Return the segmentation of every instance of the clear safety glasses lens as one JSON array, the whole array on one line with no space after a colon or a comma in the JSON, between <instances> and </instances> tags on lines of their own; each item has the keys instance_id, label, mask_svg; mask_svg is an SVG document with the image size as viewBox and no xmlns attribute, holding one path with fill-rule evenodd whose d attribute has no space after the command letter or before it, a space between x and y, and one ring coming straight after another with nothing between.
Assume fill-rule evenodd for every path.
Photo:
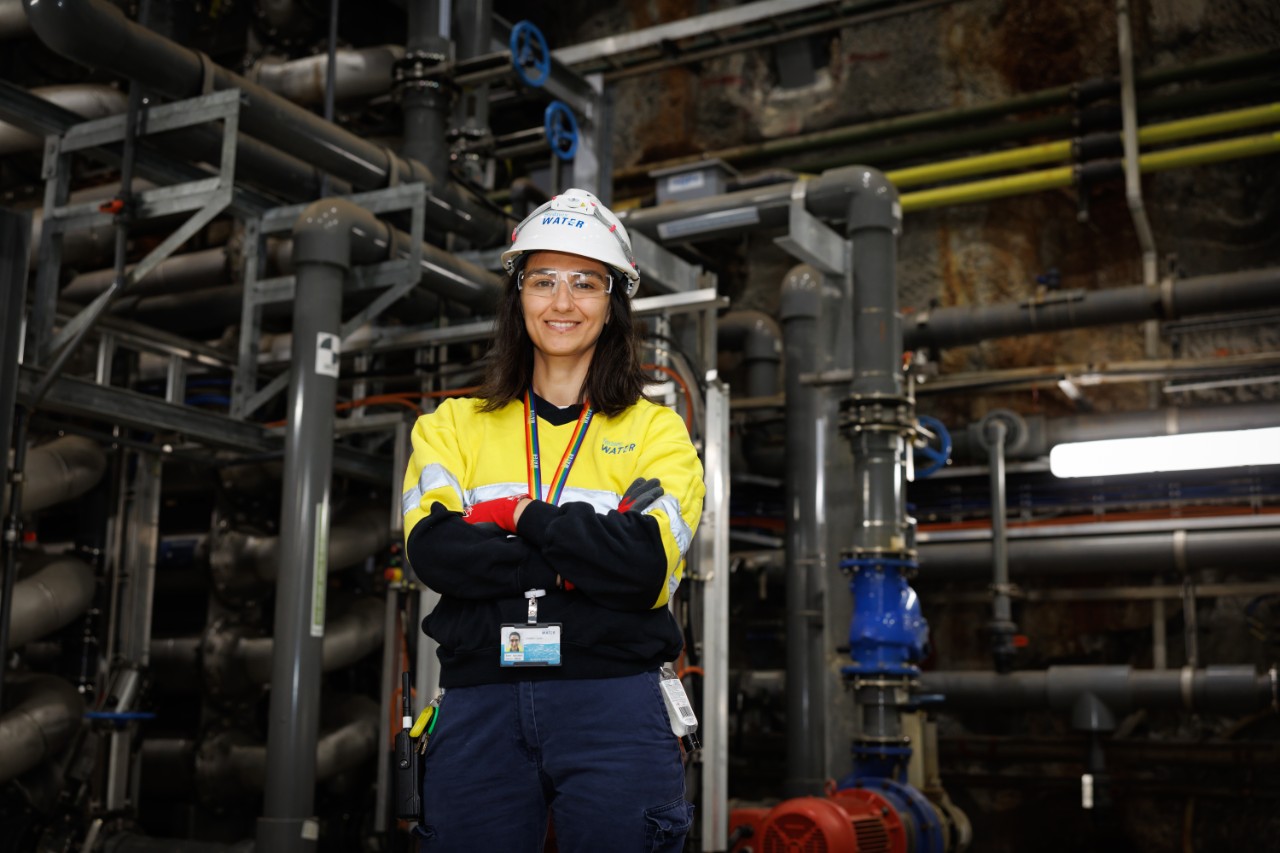
<instances>
[{"instance_id":1,"label":"clear safety glasses lens","mask_svg":"<svg viewBox=\"0 0 1280 853\"><path fill-rule=\"evenodd\" d=\"M535 297L549 299L554 297L557 285L563 283L571 297L576 300L585 301L606 298L612 291L612 276L593 273L542 270L521 271L517 281L518 289Z\"/></svg>"}]
</instances>

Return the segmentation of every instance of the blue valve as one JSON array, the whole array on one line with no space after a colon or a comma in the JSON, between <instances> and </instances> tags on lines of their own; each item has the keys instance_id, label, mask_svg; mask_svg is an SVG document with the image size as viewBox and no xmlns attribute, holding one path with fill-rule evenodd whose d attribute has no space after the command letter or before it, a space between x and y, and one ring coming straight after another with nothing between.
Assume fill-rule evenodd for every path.
<instances>
[{"instance_id":1,"label":"blue valve","mask_svg":"<svg viewBox=\"0 0 1280 853\"><path fill-rule=\"evenodd\" d=\"M522 20L512 27L509 43L512 64L516 74L523 83L534 88L541 88L549 78L551 67L551 55L546 39L538 27L528 20Z\"/></svg>"},{"instance_id":2,"label":"blue valve","mask_svg":"<svg viewBox=\"0 0 1280 853\"><path fill-rule=\"evenodd\" d=\"M939 447L934 447L931 443L922 447L915 448L915 455L917 459L929 460L926 464L916 462L915 473L916 478L921 479L928 477L944 466L950 457L952 449L952 438L942 421L934 417L922 415L918 417L918 422L936 436L939 443Z\"/></svg>"},{"instance_id":3,"label":"blue valve","mask_svg":"<svg viewBox=\"0 0 1280 853\"><path fill-rule=\"evenodd\" d=\"M553 153L563 161L572 160L577 151L579 139L579 128L572 110L568 105L558 100L554 100L547 107L544 114L544 128L547 140Z\"/></svg>"}]
</instances>

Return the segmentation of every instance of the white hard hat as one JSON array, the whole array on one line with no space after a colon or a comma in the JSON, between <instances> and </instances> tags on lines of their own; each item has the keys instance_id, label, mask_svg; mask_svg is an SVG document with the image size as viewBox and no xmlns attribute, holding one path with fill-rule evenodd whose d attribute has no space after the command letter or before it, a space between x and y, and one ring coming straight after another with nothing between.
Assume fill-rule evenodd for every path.
<instances>
[{"instance_id":1,"label":"white hard hat","mask_svg":"<svg viewBox=\"0 0 1280 853\"><path fill-rule=\"evenodd\" d=\"M502 264L509 274L514 272L516 261L522 254L538 251L560 251L598 260L626 278L625 293L629 298L634 294L640 279L627 231L618 218L591 193L582 189L570 188L539 207L512 231L512 244L502 255Z\"/></svg>"}]
</instances>

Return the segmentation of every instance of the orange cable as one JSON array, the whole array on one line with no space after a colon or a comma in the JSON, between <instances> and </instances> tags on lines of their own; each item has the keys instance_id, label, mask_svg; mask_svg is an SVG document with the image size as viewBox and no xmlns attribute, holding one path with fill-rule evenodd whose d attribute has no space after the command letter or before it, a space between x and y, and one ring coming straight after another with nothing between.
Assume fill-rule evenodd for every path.
<instances>
[{"instance_id":1,"label":"orange cable","mask_svg":"<svg viewBox=\"0 0 1280 853\"><path fill-rule=\"evenodd\" d=\"M661 372L673 379L681 390L686 402L685 422L687 430L692 434L693 430L692 419L693 401L692 394L687 384L678 372L668 367L655 364L644 364L641 369Z\"/></svg>"}]
</instances>

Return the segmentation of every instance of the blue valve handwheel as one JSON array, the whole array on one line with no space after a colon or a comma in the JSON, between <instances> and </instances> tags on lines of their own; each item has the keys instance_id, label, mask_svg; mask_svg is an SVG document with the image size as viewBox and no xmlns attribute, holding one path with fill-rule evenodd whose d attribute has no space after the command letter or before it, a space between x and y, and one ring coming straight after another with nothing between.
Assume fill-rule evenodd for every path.
<instances>
[{"instance_id":1,"label":"blue valve handwheel","mask_svg":"<svg viewBox=\"0 0 1280 853\"><path fill-rule=\"evenodd\" d=\"M572 110L568 105L556 99L550 103L544 112L544 128L547 140L553 153L562 160L567 161L572 160L578 147L579 137L579 128Z\"/></svg>"},{"instance_id":2,"label":"blue valve handwheel","mask_svg":"<svg viewBox=\"0 0 1280 853\"><path fill-rule=\"evenodd\" d=\"M914 452L917 459L923 458L929 462L922 467L918 464L915 470L915 476L919 479L926 478L944 466L950 457L952 449L952 438L942 421L932 416L918 416L918 422L937 436L940 446L936 447L929 445L915 448Z\"/></svg>"},{"instance_id":3,"label":"blue valve handwheel","mask_svg":"<svg viewBox=\"0 0 1280 853\"><path fill-rule=\"evenodd\" d=\"M512 65L517 76L524 84L537 89L544 85L550 75L551 63L550 51L546 39L537 26L530 21L522 20L512 28L509 43Z\"/></svg>"}]
</instances>

